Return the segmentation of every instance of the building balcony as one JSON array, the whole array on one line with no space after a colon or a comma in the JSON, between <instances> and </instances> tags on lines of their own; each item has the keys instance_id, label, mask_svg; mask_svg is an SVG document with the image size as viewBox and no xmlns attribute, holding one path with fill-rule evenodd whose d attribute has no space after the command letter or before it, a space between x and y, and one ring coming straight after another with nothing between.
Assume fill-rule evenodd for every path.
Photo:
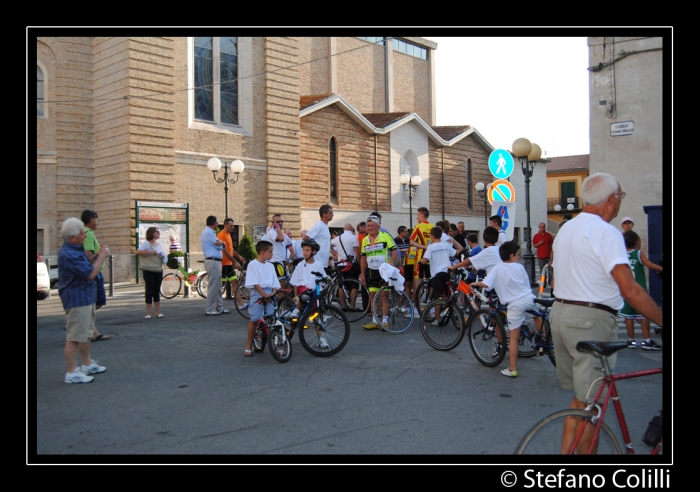
<instances>
[{"instance_id":1,"label":"building balcony","mask_svg":"<svg viewBox=\"0 0 700 492\"><path fill-rule=\"evenodd\" d=\"M581 197L555 197L553 198L547 198L547 212L555 212L555 205L560 205L562 210L566 210L568 204L574 204L574 210L580 210L582 207L582 201Z\"/></svg>"}]
</instances>

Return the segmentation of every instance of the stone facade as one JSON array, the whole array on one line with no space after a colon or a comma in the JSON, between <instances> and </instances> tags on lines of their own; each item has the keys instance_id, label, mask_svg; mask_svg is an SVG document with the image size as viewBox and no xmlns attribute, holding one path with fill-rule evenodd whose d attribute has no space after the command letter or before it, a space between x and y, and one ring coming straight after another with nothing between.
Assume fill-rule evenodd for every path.
<instances>
[{"instance_id":1,"label":"stone facade","mask_svg":"<svg viewBox=\"0 0 700 492\"><path fill-rule=\"evenodd\" d=\"M238 224L265 227L272 213L281 212L293 233L318 221L318 206L331 201L329 194L328 145L332 137L337 143L338 197L334 206L339 222L364 220L368 211L379 209L390 224L408 221L398 181L401 153L392 138L413 134L406 148L421 149L422 174L427 182L418 193L433 209L441 211L442 151L445 155L445 214L461 215L459 182L463 180L466 158L470 158L482 174L489 150L470 137L446 148L434 143L429 129L412 122L389 132L370 131L334 104L301 118L299 97L313 93L341 93L351 105L350 113L382 113L393 107L419 116L428 126L431 120L434 82L430 62L399 53L388 53L390 46L374 46L357 38L238 38L239 72L239 127L193 120L192 38L148 37L118 38L37 38L37 64L45 70L46 116L37 118L37 225L47 245L41 256L55 257L62 243L59 233L62 221L90 208L99 212L100 224L97 234L101 243L109 244L115 258L114 281L135 279L134 251L137 246L135 204L138 200L189 203L190 231L186 240L193 255L200 251L199 238L208 214L224 220L225 194L206 166L210 157L217 157L225 164L239 158L246 165L236 184L229 184L228 213Z\"/></svg>"}]
</instances>

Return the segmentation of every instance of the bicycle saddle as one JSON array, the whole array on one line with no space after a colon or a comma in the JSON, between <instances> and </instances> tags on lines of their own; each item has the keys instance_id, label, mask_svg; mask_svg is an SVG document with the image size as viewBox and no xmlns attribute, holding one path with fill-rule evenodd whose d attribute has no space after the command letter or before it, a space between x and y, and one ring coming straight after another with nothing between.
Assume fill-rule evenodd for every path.
<instances>
[{"instance_id":1,"label":"bicycle saddle","mask_svg":"<svg viewBox=\"0 0 700 492\"><path fill-rule=\"evenodd\" d=\"M582 353L588 353L598 357L603 356L609 356L617 351L627 347L627 341L621 341L608 342L600 341L581 341L576 344L576 350Z\"/></svg>"},{"instance_id":2,"label":"bicycle saddle","mask_svg":"<svg viewBox=\"0 0 700 492\"><path fill-rule=\"evenodd\" d=\"M550 307L554 304L555 298L537 298L533 300L535 301L535 303L542 305L546 307Z\"/></svg>"}]
</instances>

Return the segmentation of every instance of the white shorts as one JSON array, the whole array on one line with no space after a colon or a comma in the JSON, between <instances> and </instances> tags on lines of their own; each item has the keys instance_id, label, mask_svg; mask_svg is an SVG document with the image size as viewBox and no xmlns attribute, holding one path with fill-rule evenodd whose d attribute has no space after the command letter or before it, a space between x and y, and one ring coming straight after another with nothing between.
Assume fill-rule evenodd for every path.
<instances>
[{"instance_id":1,"label":"white shorts","mask_svg":"<svg viewBox=\"0 0 700 492\"><path fill-rule=\"evenodd\" d=\"M534 316L527 313L528 310L538 310L534 301L534 295L526 295L508 303L507 310L508 329L512 331L518 328L522 325L526 318Z\"/></svg>"}]
</instances>

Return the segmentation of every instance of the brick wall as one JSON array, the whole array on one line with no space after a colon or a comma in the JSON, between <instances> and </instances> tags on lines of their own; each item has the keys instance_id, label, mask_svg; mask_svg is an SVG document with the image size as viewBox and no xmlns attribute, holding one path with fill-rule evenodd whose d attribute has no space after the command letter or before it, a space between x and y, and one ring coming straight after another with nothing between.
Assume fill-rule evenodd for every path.
<instances>
[{"instance_id":1,"label":"brick wall","mask_svg":"<svg viewBox=\"0 0 700 492\"><path fill-rule=\"evenodd\" d=\"M302 95L329 94L331 92L329 84L329 41L329 37L303 37L298 39L299 63L298 69L299 85L299 93Z\"/></svg>"},{"instance_id":2,"label":"brick wall","mask_svg":"<svg viewBox=\"0 0 700 492\"><path fill-rule=\"evenodd\" d=\"M385 79L385 48L356 38L346 37L338 37L337 42L337 69L338 93L357 110L362 113L381 112L386 111Z\"/></svg>"},{"instance_id":3,"label":"brick wall","mask_svg":"<svg viewBox=\"0 0 700 492\"><path fill-rule=\"evenodd\" d=\"M336 106L332 105L304 117L301 121L301 203L303 207L316 209L325 203L330 203L329 141L333 136L336 140L337 152L336 156L338 183L338 203L334 204L334 208L353 210L373 210L376 204L375 188L379 194L379 210L390 210L390 194L389 135L377 136L377 152L378 172L375 180L375 149L374 136L369 134Z\"/></svg>"},{"instance_id":4,"label":"brick wall","mask_svg":"<svg viewBox=\"0 0 700 492\"><path fill-rule=\"evenodd\" d=\"M393 51L393 72L394 112L416 112L424 122L431 124L430 109L430 62L398 51Z\"/></svg>"}]
</instances>

